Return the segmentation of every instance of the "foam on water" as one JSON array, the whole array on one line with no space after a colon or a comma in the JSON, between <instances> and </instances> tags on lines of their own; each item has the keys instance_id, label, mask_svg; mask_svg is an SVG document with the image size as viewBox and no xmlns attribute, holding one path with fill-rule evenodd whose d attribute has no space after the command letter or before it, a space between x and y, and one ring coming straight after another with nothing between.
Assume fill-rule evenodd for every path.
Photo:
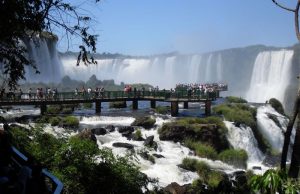
<instances>
[{"instance_id":1,"label":"foam on water","mask_svg":"<svg viewBox=\"0 0 300 194\"><path fill-rule=\"evenodd\" d=\"M120 117L102 116L92 116L90 117L82 117L80 118L80 122L81 124L98 125L119 125L124 126L129 125L136 119L132 117Z\"/></svg>"},{"instance_id":2,"label":"foam on water","mask_svg":"<svg viewBox=\"0 0 300 194\"><path fill-rule=\"evenodd\" d=\"M272 148L278 152L280 152L282 148L284 139L284 137L283 133L286 129L288 122L288 118L282 115L277 112L269 105L265 106L260 106L257 110L257 121L258 127L260 131L268 141L272 147ZM281 126L281 127L277 126L277 125L273 120L269 118L268 114L271 114L275 116L278 120Z\"/></svg>"}]
</instances>

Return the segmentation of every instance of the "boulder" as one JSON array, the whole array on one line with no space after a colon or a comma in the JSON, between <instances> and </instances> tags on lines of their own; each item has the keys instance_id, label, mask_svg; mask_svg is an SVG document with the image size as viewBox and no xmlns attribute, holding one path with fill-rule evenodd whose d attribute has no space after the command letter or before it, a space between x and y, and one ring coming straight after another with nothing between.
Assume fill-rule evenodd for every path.
<instances>
[{"instance_id":1,"label":"boulder","mask_svg":"<svg viewBox=\"0 0 300 194\"><path fill-rule=\"evenodd\" d=\"M92 133L96 135L105 135L107 133L106 129L102 128L95 128L91 129Z\"/></svg>"},{"instance_id":2,"label":"boulder","mask_svg":"<svg viewBox=\"0 0 300 194\"><path fill-rule=\"evenodd\" d=\"M252 169L255 170L262 170L261 166L253 166Z\"/></svg>"},{"instance_id":3,"label":"boulder","mask_svg":"<svg viewBox=\"0 0 300 194\"><path fill-rule=\"evenodd\" d=\"M114 132L115 130L115 126L111 125L109 125L105 127L108 132Z\"/></svg>"},{"instance_id":4,"label":"boulder","mask_svg":"<svg viewBox=\"0 0 300 194\"><path fill-rule=\"evenodd\" d=\"M272 166L276 166L280 165L281 160L281 156L279 155L275 155L267 154L264 160L263 159L263 163L264 165L272 167Z\"/></svg>"},{"instance_id":5,"label":"boulder","mask_svg":"<svg viewBox=\"0 0 300 194\"><path fill-rule=\"evenodd\" d=\"M163 192L165 192L169 194L184 194L188 193L188 189L190 186L189 184L187 185L180 186L178 183L174 182L173 182L167 186L163 189Z\"/></svg>"},{"instance_id":6,"label":"boulder","mask_svg":"<svg viewBox=\"0 0 300 194\"><path fill-rule=\"evenodd\" d=\"M160 154L155 154L154 152L153 156L157 158L166 158L164 156Z\"/></svg>"},{"instance_id":7,"label":"boulder","mask_svg":"<svg viewBox=\"0 0 300 194\"><path fill-rule=\"evenodd\" d=\"M150 136L146 138L144 142L144 146L151 147L149 148L154 148L154 150L157 150L158 147L157 142L154 141L154 136Z\"/></svg>"},{"instance_id":8,"label":"boulder","mask_svg":"<svg viewBox=\"0 0 300 194\"><path fill-rule=\"evenodd\" d=\"M155 162L155 161L154 157L150 155L147 151L143 151L139 153L142 158L149 161L154 164Z\"/></svg>"},{"instance_id":9,"label":"boulder","mask_svg":"<svg viewBox=\"0 0 300 194\"><path fill-rule=\"evenodd\" d=\"M132 132L128 131L121 133L123 137L125 137L129 140L130 140L134 137L133 136Z\"/></svg>"},{"instance_id":10,"label":"boulder","mask_svg":"<svg viewBox=\"0 0 300 194\"><path fill-rule=\"evenodd\" d=\"M134 127L130 126L123 126L118 128L119 133L121 133L128 132L128 131L132 133L133 131L134 133Z\"/></svg>"},{"instance_id":11,"label":"boulder","mask_svg":"<svg viewBox=\"0 0 300 194\"><path fill-rule=\"evenodd\" d=\"M152 116L146 116L142 117L137 117L133 123L130 125L135 126L140 126L146 128L144 129L149 129L154 127L156 120L152 118L150 117Z\"/></svg>"},{"instance_id":12,"label":"boulder","mask_svg":"<svg viewBox=\"0 0 300 194\"><path fill-rule=\"evenodd\" d=\"M129 149L133 149L135 147L133 145L128 143L117 142L112 144L114 147L121 147Z\"/></svg>"}]
</instances>

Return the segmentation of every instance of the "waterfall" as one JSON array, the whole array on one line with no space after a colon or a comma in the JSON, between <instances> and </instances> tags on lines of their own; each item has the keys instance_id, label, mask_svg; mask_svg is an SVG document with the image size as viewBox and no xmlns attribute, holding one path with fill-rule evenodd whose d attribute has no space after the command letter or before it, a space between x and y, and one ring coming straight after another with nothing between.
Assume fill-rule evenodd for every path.
<instances>
[{"instance_id":1,"label":"waterfall","mask_svg":"<svg viewBox=\"0 0 300 194\"><path fill-rule=\"evenodd\" d=\"M261 103L274 97L284 103L284 97L286 88L289 86L291 77L293 51L289 50L282 50L280 51L267 51L259 53L255 61L255 62L250 83L250 87L246 95L247 100L251 102L259 102Z\"/></svg>"},{"instance_id":2,"label":"waterfall","mask_svg":"<svg viewBox=\"0 0 300 194\"><path fill-rule=\"evenodd\" d=\"M174 88L176 84L181 83L208 82L215 82L223 80L223 67L221 54L214 54L204 55L196 54L194 55L189 55L159 56L147 58L113 59L101 59L97 60L98 64L88 66L80 65L79 67L75 67L76 59L72 58L63 57L62 61L65 74L69 76L73 79L77 79L86 80L95 73L98 79L114 79L118 83L122 82L129 83L148 83L155 86L159 86L162 88Z\"/></svg>"},{"instance_id":3,"label":"waterfall","mask_svg":"<svg viewBox=\"0 0 300 194\"><path fill-rule=\"evenodd\" d=\"M283 133L285 132L288 122L288 118L276 112L272 107L268 105L269 106L262 106L257 109L257 124L259 129L261 133L267 140L275 151L280 152L283 146L284 137ZM270 116L275 117L279 123L275 123L274 120L270 119ZM277 125L279 124L280 126Z\"/></svg>"},{"instance_id":4,"label":"waterfall","mask_svg":"<svg viewBox=\"0 0 300 194\"><path fill-rule=\"evenodd\" d=\"M58 82L61 80L63 73L62 64L60 58L58 57L58 53L56 47L56 40L51 39L47 38L35 38L31 39L27 39L23 40L26 46L28 53L30 61L31 60L34 62L40 74L36 74L35 71L33 71L31 67L26 67L25 70L26 74L25 72L26 81L33 82Z\"/></svg>"},{"instance_id":5,"label":"waterfall","mask_svg":"<svg viewBox=\"0 0 300 194\"><path fill-rule=\"evenodd\" d=\"M233 123L228 121L224 121L225 124L228 130L228 132L227 136L228 140L235 150L236 149L242 149L246 151L248 155L248 162L252 163L256 163L262 161L263 157L263 153L258 149L258 144L256 139L255 138L251 128L247 126L242 126L238 127L233 124Z\"/></svg>"}]
</instances>

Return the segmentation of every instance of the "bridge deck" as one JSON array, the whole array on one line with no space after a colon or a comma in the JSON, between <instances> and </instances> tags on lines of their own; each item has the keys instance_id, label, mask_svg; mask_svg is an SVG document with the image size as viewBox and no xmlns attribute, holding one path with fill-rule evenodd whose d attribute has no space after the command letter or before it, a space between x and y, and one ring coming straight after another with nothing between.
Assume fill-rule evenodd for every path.
<instances>
[{"instance_id":1,"label":"bridge deck","mask_svg":"<svg viewBox=\"0 0 300 194\"><path fill-rule=\"evenodd\" d=\"M135 100L140 101L148 101L155 100L153 101L174 102L200 102L213 101L218 97L216 92L206 94L198 92L192 94L184 91L173 92L167 91L157 91L153 92L147 91L130 92L116 91L106 91L104 92L93 92L89 94L85 93L78 93L76 96L74 92L61 92L57 94L53 95L52 93L48 95L38 96L34 94L23 93L22 95L19 93L13 94L9 94L0 98L0 106L7 105L30 105L53 104L69 104L84 103L101 101L101 102L124 101L131 101Z\"/></svg>"}]
</instances>

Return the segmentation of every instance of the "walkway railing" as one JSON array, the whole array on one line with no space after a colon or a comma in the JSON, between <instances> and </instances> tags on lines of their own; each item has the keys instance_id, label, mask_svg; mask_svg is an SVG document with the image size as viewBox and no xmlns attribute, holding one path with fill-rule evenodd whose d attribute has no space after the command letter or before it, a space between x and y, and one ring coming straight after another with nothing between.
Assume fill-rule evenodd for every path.
<instances>
[{"instance_id":1,"label":"walkway railing","mask_svg":"<svg viewBox=\"0 0 300 194\"><path fill-rule=\"evenodd\" d=\"M110 100L117 99L123 99L125 100L131 98L147 99L166 100L173 99L178 100L182 99L183 100L201 100L199 99L205 100L205 99L209 100L213 100L218 97L216 91L212 92L206 93L199 91L193 93L186 91L179 91L162 90L158 91L133 91L129 92L119 91L115 91L93 92L89 93L85 92L77 92L79 93L71 92L61 92L53 94L53 93L48 94L24 93L7 93L1 96L0 97L0 101L10 101L8 102L15 101L56 101L77 100L81 100L102 99Z\"/></svg>"},{"instance_id":2,"label":"walkway railing","mask_svg":"<svg viewBox=\"0 0 300 194\"><path fill-rule=\"evenodd\" d=\"M43 169L42 172L45 177L50 180L51 184L52 182L51 186L49 185L48 184L50 192L54 194L61 194L63 190L63 185L61 181L60 180L45 169ZM27 162L28 158L24 155L17 149L13 146L12 147L14 155L13 159L14 163L20 167L21 168Z\"/></svg>"}]
</instances>

